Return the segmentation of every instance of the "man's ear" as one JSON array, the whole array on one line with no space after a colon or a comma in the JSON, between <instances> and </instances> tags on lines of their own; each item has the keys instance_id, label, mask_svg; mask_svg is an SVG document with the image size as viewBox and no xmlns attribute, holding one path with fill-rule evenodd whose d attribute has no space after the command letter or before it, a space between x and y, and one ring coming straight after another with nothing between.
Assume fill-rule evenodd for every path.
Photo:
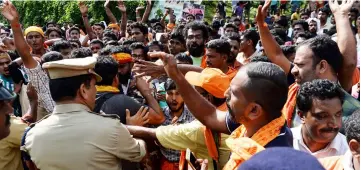
<instances>
[{"instance_id":1,"label":"man's ear","mask_svg":"<svg viewBox=\"0 0 361 170\"><path fill-rule=\"evenodd\" d=\"M255 120L259 118L262 114L262 108L259 104L255 103L250 103L246 108L246 117L251 120Z\"/></svg>"},{"instance_id":2,"label":"man's ear","mask_svg":"<svg viewBox=\"0 0 361 170\"><path fill-rule=\"evenodd\" d=\"M356 156L360 156L360 144L357 140L353 139L351 141L350 139L349 146L350 150L352 154L352 155Z\"/></svg>"}]
</instances>

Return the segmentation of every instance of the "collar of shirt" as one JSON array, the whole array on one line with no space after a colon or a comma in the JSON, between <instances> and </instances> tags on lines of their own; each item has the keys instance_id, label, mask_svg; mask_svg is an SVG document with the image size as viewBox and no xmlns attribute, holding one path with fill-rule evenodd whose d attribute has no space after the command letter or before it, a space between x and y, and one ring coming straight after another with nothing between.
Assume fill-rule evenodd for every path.
<instances>
[{"instance_id":1,"label":"collar of shirt","mask_svg":"<svg viewBox=\"0 0 361 170\"><path fill-rule=\"evenodd\" d=\"M53 112L53 114L57 114L73 112L82 111L87 111L91 112L91 110L86 106L82 104L77 104L74 103L70 104L63 104L55 105Z\"/></svg>"},{"instance_id":2,"label":"collar of shirt","mask_svg":"<svg viewBox=\"0 0 361 170\"><path fill-rule=\"evenodd\" d=\"M334 149L339 152L340 152L340 147L342 144L342 134L340 133L337 134L335 138L334 138L330 144L323 149L320 150L313 153L312 153L304 142L302 135L302 125L294 128L292 128L292 130L294 140L298 140L298 143L304 147L310 153L315 154L320 152L327 151L329 149ZM334 154L333 156L335 156Z\"/></svg>"},{"instance_id":3,"label":"collar of shirt","mask_svg":"<svg viewBox=\"0 0 361 170\"><path fill-rule=\"evenodd\" d=\"M354 170L353 161L353 156L350 150L348 150L344 155L342 161L342 163L344 170Z\"/></svg>"},{"instance_id":4,"label":"collar of shirt","mask_svg":"<svg viewBox=\"0 0 361 170\"><path fill-rule=\"evenodd\" d=\"M238 54L236 58L237 61L244 65L249 63L251 58L257 55L258 53L257 49L251 56L247 58L245 57L243 52L239 53Z\"/></svg>"},{"instance_id":5,"label":"collar of shirt","mask_svg":"<svg viewBox=\"0 0 361 170\"><path fill-rule=\"evenodd\" d=\"M189 112L185 104L184 103L184 108L182 113L180 117L178 118L176 122L180 122L186 120L187 113L188 115L189 113ZM165 107L164 114L166 118L167 119L172 120L173 118L171 115L171 111L169 107L167 107L166 109Z\"/></svg>"}]
</instances>

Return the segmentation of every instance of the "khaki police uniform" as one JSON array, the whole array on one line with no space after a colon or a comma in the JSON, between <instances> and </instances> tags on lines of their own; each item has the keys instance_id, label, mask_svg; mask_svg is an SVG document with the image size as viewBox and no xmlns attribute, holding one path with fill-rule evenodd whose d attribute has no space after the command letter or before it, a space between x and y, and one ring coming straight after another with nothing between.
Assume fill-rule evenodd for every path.
<instances>
[{"instance_id":1,"label":"khaki police uniform","mask_svg":"<svg viewBox=\"0 0 361 170\"><path fill-rule=\"evenodd\" d=\"M38 169L51 170L117 170L121 169L120 159L123 159L138 162L145 156L146 152L143 142L140 142L132 137L124 125L117 119L105 117L92 113L90 109L85 105L74 103L68 104L56 104L53 113L45 119L39 122L27 133L24 147L21 148L27 152ZM97 76L97 80L101 80L101 77L95 74L92 70L96 61L93 57L83 59L68 59L47 63L42 66L49 71L49 75L51 79L62 78L63 76L70 77L77 75L88 74L93 74ZM62 73L61 69L66 70Z\"/></svg>"}]
</instances>

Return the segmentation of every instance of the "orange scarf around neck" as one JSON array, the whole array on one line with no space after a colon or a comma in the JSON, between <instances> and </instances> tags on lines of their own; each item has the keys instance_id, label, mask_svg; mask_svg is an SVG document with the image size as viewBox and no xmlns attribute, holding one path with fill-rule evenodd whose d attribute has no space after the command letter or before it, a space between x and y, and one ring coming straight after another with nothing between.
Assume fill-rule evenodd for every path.
<instances>
[{"instance_id":1,"label":"orange scarf around neck","mask_svg":"<svg viewBox=\"0 0 361 170\"><path fill-rule=\"evenodd\" d=\"M283 116L275 119L257 131L251 138L245 137L246 132L246 128L242 125L236 129L226 141L227 146L231 149L232 153L230 159L224 167L223 170L232 170L237 169L238 166L245 161L255 154L265 149L264 146L276 138L280 134L281 128L285 125L285 120Z\"/></svg>"},{"instance_id":2,"label":"orange scarf around neck","mask_svg":"<svg viewBox=\"0 0 361 170\"><path fill-rule=\"evenodd\" d=\"M292 124L293 114L296 104L296 100L297 94L299 87L300 86L295 83L290 86L289 87L288 93L288 97L286 102L282 110L282 112L287 121L287 126L290 127L291 127Z\"/></svg>"}]
</instances>

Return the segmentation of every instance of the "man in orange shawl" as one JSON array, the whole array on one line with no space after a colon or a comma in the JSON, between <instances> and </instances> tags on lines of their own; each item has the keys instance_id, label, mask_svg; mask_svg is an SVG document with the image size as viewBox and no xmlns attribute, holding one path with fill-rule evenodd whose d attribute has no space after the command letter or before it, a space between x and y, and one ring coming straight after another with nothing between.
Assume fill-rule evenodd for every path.
<instances>
[{"instance_id":1,"label":"man in orange shawl","mask_svg":"<svg viewBox=\"0 0 361 170\"><path fill-rule=\"evenodd\" d=\"M360 168L360 112L356 111L346 120L345 125L345 129L347 141L348 141L350 150L346 152L343 156L337 156L325 158L319 160L324 167L328 170L359 170Z\"/></svg>"},{"instance_id":2,"label":"man in orange shawl","mask_svg":"<svg viewBox=\"0 0 361 170\"><path fill-rule=\"evenodd\" d=\"M274 63L280 66L286 74L292 74L295 76L296 82L289 87L288 99L282 111L287 120L288 126L293 127L300 123L296 121L297 115L295 114L296 96L300 84L317 79L327 79L335 82L339 82L345 91L349 91L353 85L352 80L352 75L354 74L356 63L356 45L351 28L343 25L350 25L347 15L346 15L350 9L353 1L344 2L340 6L337 1L329 0L330 7L335 17L337 31L339 36L337 44L327 37L317 37L307 40L298 46L295 57L294 64L290 63L283 53L281 49L272 36L264 19L271 1L266 1L265 5L257 14L257 22L263 47L268 58ZM345 101L343 105L343 116L344 118L352 114L353 111L359 109L359 102L353 99L345 92Z\"/></svg>"},{"instance_id":3,"label":"man in orange shawl","mask_svg":"<svg viewBox=\"0 0 361 170\"><path fill-rule=\"evenodd\" d=\"M285 124L285 120L281 114L281 110L286 100L288 87L286 77L283 71L277 66L271 63L260 62L252 63L243 66L232 80L230 86L225 94L227 101L228 112L225 114L219 111L209 102L205 99L187 82L179 69L177 68L176 61L172 55L160 52L150 54L151 57L157 57L163 60L164 67L169 77L175 81L179 88L178 90L192 114L204 125L214 131L229 134L233 132L231 136L226 141L227 146L233 151L230 159L223 169L235 169L245 160L265 148L275 146L281 146L292 147L292 134ZM240 127L239 123L243 124Z\"/></svg>"}]
</instances>

